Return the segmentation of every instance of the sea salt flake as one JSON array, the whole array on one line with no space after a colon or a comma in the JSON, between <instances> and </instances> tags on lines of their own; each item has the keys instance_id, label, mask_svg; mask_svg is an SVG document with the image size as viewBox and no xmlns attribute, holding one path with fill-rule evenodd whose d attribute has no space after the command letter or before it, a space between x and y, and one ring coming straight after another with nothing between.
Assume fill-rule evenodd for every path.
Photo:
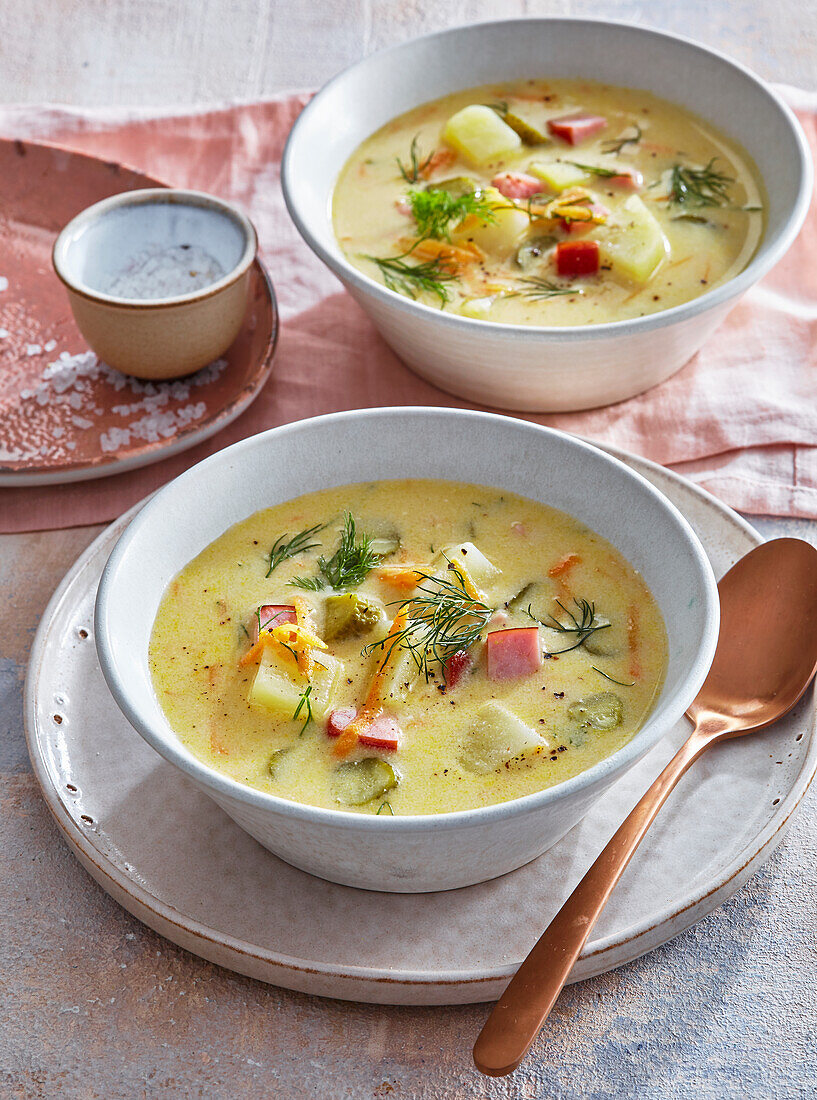
<instances>
[{"instance_id":1,"label":"sea salt flake","mask_svg":"<svg viewBox=\"0 0 817 1100\"><path fill-rule=\"evenodd\" d=\"M0 276L0 292L7 290L9 285L9 281L7 277Z\"/></svg>"},{"instance_id":2,"label":"sea salt flake","mask_svg":"<svg viewBox=\"0 0 817 1100\"><path fill-rule=\"evenodd\" d=\"M4 339L10 336L10 332L7 329L0 327L0 338Z\"/></svg>"},{"instance_id":3,"label":"sea salt flake","mask_svg":"<svg viewBox=\"0 0 817 1100\"><path fill-rule=\"evenodd\" d=\"M44 346L43 350L48 353L52 352L57 346L57 341L51 338Z\"/></svg>"},{"instance_id":4,"label":"sea salt flake","mask_svg":"<svg viewBox=\"0 0 817 1100\"><path fill-rule=\"evenodd\" d=\"M43 350L41 345L36 343L26 344L26 355L29 357L40 354Z\"/></svg>"}]
</instances>

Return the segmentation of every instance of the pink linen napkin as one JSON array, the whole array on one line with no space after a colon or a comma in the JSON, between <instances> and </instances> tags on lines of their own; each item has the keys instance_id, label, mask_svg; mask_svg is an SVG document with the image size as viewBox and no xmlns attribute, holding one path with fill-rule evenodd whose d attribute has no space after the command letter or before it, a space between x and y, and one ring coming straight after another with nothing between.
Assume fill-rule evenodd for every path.
<instances>
[{"instance_id":1,"label":"pink linen napkin","mask_svg":"<svg viewBox=\"0 0 817 1100\"><path fill-rule=\"evenodd\" d=\"M388 349L365 315L301 241L284 208L278 177L285 136L309 96L306 92L259 103L180 115L32 107L0 108L0 135L49 141L127 163L178 186L195 187L239 202L257 225L263 255L276 286L283 324L272 376L249 411L210 440L182 454L142 469L90 482L33 489L0 489L0 533L81 525L110 520L199 459L239 439L278 424L330 411L381 405L427 404L472 407L417 378ZM817 518L817 264L817 210L813 204L803 231L787 256L736 308L702 351L678 375L638 397L603 410L528 418L622 447L674 468L742 511ZM817 143L817 96L781 89L797 111L814 154Z\"/></svg>"}]
</instances>

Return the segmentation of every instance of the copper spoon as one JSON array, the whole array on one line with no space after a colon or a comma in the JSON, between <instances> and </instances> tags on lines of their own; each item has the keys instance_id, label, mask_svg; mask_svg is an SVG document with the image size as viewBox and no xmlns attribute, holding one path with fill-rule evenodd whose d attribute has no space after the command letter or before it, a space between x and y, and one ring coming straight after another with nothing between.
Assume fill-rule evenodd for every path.
<instances>
[{"instance_id":1,"label":"copper spoon","mask_svg":"<svg viewBox=\"0 0 817 1100\"><path fill-rule=\"evenodd\" d=\"M476 1067L489 1076L510 1074L521 1063L556 1001L594 925L623 872L665 800L691 764L712 744L770 726L797 704L817 670L817 550L803 540L784 538L761 544L740 561L720 580L721 625L714 662L702 689L686 713L696 728L618 829L517 971L487 1020L473 1048Z\"/></svg>"}]
</instances>

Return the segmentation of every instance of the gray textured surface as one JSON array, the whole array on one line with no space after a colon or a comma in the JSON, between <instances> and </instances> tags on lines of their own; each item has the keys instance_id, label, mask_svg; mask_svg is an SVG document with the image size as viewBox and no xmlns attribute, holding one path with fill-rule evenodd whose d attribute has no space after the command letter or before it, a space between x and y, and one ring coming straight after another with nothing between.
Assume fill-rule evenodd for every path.
<instances>
[{"instance_id":1,"label":"gray textured surface","mask_svg":"<svg viewBox=\"0 0 817 1100\"><path fill-rule=\"evenodd\" d=\"M416 34L455 24L521 15L595 16L633 21L687 35L720 48L757 69L764 77L811 88L815 86L814 52L817 41L817 5L799 0L685 0L660 0L650 5L635 0L435 0L190 0L4 0L0 6L0 102L64 102L89 105L130 104L170 105L257 98L282 90L315 86L361 55Z\"/></svg>"},{"instance_id":2,"label":"gray textured surface","mask_svg":"<svg viewBox=\"0 0 817 1100\"><path fill-rule=\"evenodd\" d=\"M49 817L28 766L22 735L22 678L36 621L55 585L96 529L0 538L0 921L0 1098L243 1097L423 1100L602 1097L790 1100L814 1097L817 874L817 793L811 790L784 846L740 894L677 940L621 970L567 989L531 1059L511 1080L487 1081L472 1069L468 1053L486 1009L396 1009L333 1003L270 988L197 960L148 931L107 897L73 860ZM228 6L223 0L4 0L0 6L0 101L56 101L80 104L183 104L260 96L280 89L315 85L363 52L437 26L519 13L599 15L630 19L692 35L737 56L770 78L815 88L817 6L794 0L672 3L493 0L457 0L445 6L425 0L246 0ZM764 535L795 534L817 542L817 524L762 520Z\"/></svg>"}]
</instances>

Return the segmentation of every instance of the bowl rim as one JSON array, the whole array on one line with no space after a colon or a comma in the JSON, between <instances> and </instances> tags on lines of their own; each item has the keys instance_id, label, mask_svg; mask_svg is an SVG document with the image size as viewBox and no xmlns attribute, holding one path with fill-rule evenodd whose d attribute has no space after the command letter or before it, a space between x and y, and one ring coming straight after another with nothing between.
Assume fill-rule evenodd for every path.
<instances>
[{"instance_id":1,"label":"bowl rim","mask_svg":"<svg viewBox=\"0 0 817 1100\"><path fill-rule=\"evenodd\" d=\"M90 301L132 310L156 310L203 301L219 293L235 283L249 270L258 253L258 240L255 228L248 216L236 205L205 192L189 189L165 187L152 187L130 190L112 195L85 208L65 225L56 238L52 250L52 262L56 275L70 291ZM147 299L112 295L94 289L71 274L68 257L71 240L76 233L99 221L112 211L124 207L149 205L179 205L214 210L228 218L241 232L243 239L242 252L235 265L218 280L186 294Z\"/></svg>"},{"instance_id":2,"label":"bowl rim","mask_svg":"<svg viewBox=\"0 0 817 1100\"><path fill-rule=\"evenodd\" d=\"M654 712L628 742L617 751L563 782L509 801L444 813L393 816L360 814L340 809L329 809L291 800L241 783L210 767L182 745L167 721L168 735L142 717L138 697L129 691L118 671L115 645L107 627L117 570L133 539L154 515L161 516L164 498L174 486L232 460L272 436L279 437L340 422L351 422L386 415L401 417L423 415L432 419L465 418L482 423L509 421L515 426L561 439L578 450L589 451L633 481L671 516L700 574L704 624L698 647L685 675L660 708L665 713L675 710L681 698L684 710L698 692L709 670L718 640L720 609L717 587L711 564L693 529L674 504L640 474L615 457L576 436L531 422L493 413L443 407L401 406L337 412L295 421L246 438L212 454L171 481L151 496L117 541L104 568L97 592L94 610L94 636L101 670L115 701L135 729L151 747L217 797L223 797L310 825L325 825L369 832L390 829L408 833L421 833L433 829L455 829L480 826L535 812L603 782L611 774L622 774L656 744L668 730L663 720L656 722Z\"/></svg>"},{"instance_id":3,"label":"bowl rim","mask_svg":"<svg viewBox=\"0 0 817 1100\"><path fill-rule=\"evenodd\" d=\"M744 65L721 52L688 37L620 20L540 16L495 20L460 25L416 37L379 50L345 67L318 90L298 117L287 138L281 165L281 183L287 211L307 245L345 285L351 284L358 292L419 321L436 317L439 324L463 335L469 331L531 343L548 337L570 342L639 334L677 324L735 300L759 280L782 258L799 232L810 206L813 181L813 168L806 139L793 111L765 81ZM645 316L603 323L569 326L508 324L450 313L392 291L351 264L339 250L335 253L322 245L309 227L309 219L299 211L297 181L293 164L300 129L338 84L373 58L410 52L419 42L455 37L471 29L490 31L503 27L554 27L559 25L584 26L597 32L606 28L624 29L647 39L660 39L689 49L739 73L752 85L757 94L771 101L785 120L798 152L799 183L796 200L775 237L769 237L767 230L745 268L726 282L686 302Z\"/></svg>"}]
</instances>

